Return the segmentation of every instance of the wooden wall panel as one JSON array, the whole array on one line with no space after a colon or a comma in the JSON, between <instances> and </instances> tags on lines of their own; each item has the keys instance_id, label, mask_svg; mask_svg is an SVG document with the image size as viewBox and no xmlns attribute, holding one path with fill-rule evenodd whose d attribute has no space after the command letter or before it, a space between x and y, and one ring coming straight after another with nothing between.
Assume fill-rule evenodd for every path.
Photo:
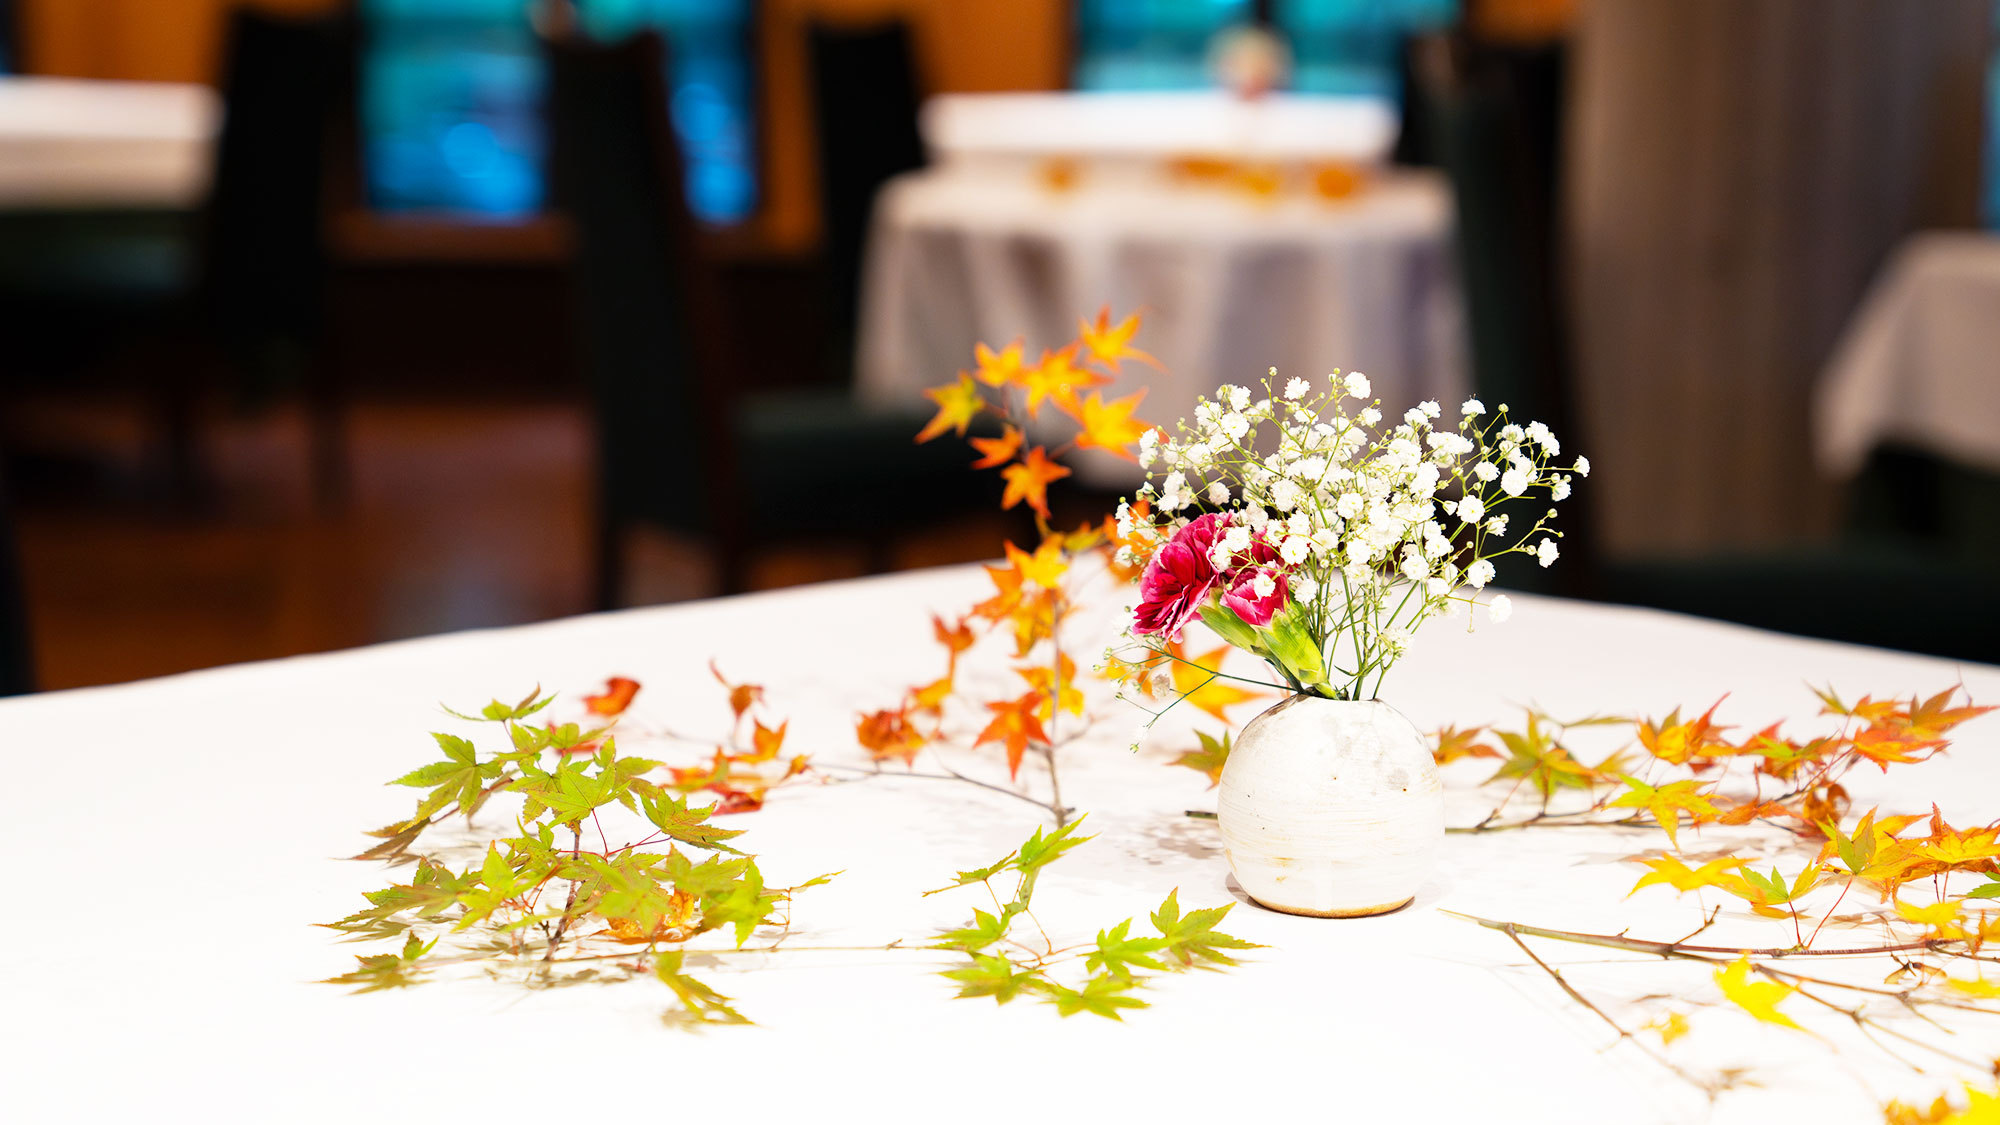
<instances>
[{"instance_id":1,"label":"wooden wall panel","mask_svg":"<svg viewBox=\"0 0 2000 1125\"><path fill-rule=\"evenodd\" d=\"M1904 234L1928 226L1976 226L1981 175L1983 89L1991 8L1987 0L1673 0L1590 0L1581 19L1570 138L1569 232L1580 398L1595 475L1589 489L1611 553L1696 552L1721 547L1757 547L1824 536L1834 522L1836 489L1814 477L1809 446L1809 397L1818 372L1875 271Z\"/></svg>"}]
</instances>

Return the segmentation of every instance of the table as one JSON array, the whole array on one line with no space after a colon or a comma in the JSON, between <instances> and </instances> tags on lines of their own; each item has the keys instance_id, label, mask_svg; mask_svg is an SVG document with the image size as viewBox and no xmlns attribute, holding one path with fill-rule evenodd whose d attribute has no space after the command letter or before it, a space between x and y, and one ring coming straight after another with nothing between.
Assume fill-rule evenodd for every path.
<instances>
[{"instance_id":1,"label":"table","mask_svg":"<svg viewBox=\"0 0 2000 1125\"><path fill-rule=\"evenodd\" d=\"M117 209L191 209L200 203L210 174L211 150L221 121L221 103L214 91L202 85L29 77L0 77L0 208Z\"/></svg>"},{"instance_id":2,"label":"table","mask_svg":"<svg viewBox=\"0 0 2000 1125\"><path fill-rule=\"evenodd\" d=\"M1398 112L1393 103L1379 98L1272 94L1249 101L1219 90L1178 92L1070 92L958 94L931 97L921 109L920 128L932 160L940 165L980 166L980 170L1023 169L1033 160L1056 157L1087 160L1097 167L1126 162L1153 163L1189 156L1265 161L1328 162L1375 165L1385 162L1397 136Z\"/></svg>"},{"instance_id":3,"label":"table","mask_svg":"<svg viewBox=\"0 0 2000 1125\"><path fill-rule=\"evenodd\" d=\"M358 850L359 830L407 813L411 791L382 784L433 754L425 730L458 729L436 709L546 685L592 690L614 672L645 682L631 720L721 731L727 711L706 662L763 684L792 727L787 749L854 763L853 715L937 674L927 612L964 606L987 587L978 569L954 568L402 643L0 703L11 803L0 836L16 872L0 929L0 1088L18 1121L149 1119L199 1104L204 1119L314 1121L518 1111L523 1097L560 1095L559 1060L621 1078L632 1112L670 1102L675 1117L756 1121L827 1119L1014 1121L1060 1107L1071 1120L1146 1120L1251 1107L1280 1119L1532 1121L1658 1120L1879 1122L1869 1093L1925 1097L1951 1080L1948 1067L1914 1083L1871 1055L1829 1056L1808 1040L1717 1009L1697 1011L1688 1057L1755 1063L1766 1086L1727 1096L1715 1112L1570 1004L1503 937L1438 912L1443 908L1563 926L1683 933L1694 905L1654 891L1626 900L1636 869L1618 860L1658 839L1647 832L1518 832L1447 839L1445 862L1411 909L1372 919L1328 923L1236 906L1225 928L1268 946L1235 972L1172 977L1121 1025L1032 1005L957 1001L920 954L801 954L709 973L761 1026L690 1033L661 1027L665 991L649 981L531 993L476 978L360 997L311 981L350 967L353 947L308 924L341 916L383 873L374 865L331 859ZM2000 699L2000 670L1786 637L1640 610L1521 598L1512 622L1473 633L1441 628L1391 676L1387 695L1421 727L1504 718L1517 700L1562 713L1661 710L1733 692L1722 717L1742 724L1809 714L1802 679L1881 695L1962 681L1976 698ZM774 885L834 869L847 873L798 899L794 922L818 944L873 945L965 920L971 900L920 896L958 870L999 857L1041 821L1031 806L966 784L890 778L777 790L766 809L735 821ZM1212 824L1182 815L1214 800L1198 775L1165 765L1181 737L1171 730L1134 755L1119 719L1071 750L1065 787L1099 837L1042 876L1038 913L1085 936L1178 890L1184 907L1232 900ZM1949 757L1861 782L1860 803L1942 801L1947 817L1990 818L2000 760L2000 723L1968 724ZM1693 990L1707 982L1660 963L1544 947L1584 987ZM552 1075L470 1092L448 1079L477 1052ZM1453 820L1477 814L1476 772L1446 775ZM46 918L37 905L56 890L96 889L89 909ZM1974 1057L2000 1049L1992 1024L1969 1024L1959 1046ZM1106 636L1116 597L1104 596L1078 630ZM739 1107L725 1077L750 1074L763 1085ZM967 666L1001 684L1013 675L975 650ZM213 832L245 847L222 859L205 842Z\"/></svg>"},{"instance_id":4,"label":"table","mask_svg":"<svg viewBox=\"0 0 2000 1125\"><path fill-rule=\"evenodd\" d=\"M1887 264L1854 317L1816 387L1813 404L1816 456L1823 473L1844 478L1860 471L1874 447L1893 440L1979 468L2000 470L2000 319L2000 237L1988 232L1927 232L1908 239Z\"/></svg>"},{"instance_id":5,"label":"table","mask_svg":"<svg viewBox=\"0 0 2000 1125\"><path fill-rule=\"evenodd\" d=\"M1336 368L1368 373L1385 405L1399 411L1426 398L1456 404L1468 390L1462 307L1451 248L1451 196L1443 179L1418 173L1390 176L1351 199L1327 200L1305 193L1258 200L1230 190L1124 184L1054 192L1030 179L971 176L940 168L892 180L878 197L865 269L856 379L861 393L884 404L907 403L971 363L967 341L1025 339L1031 357L1074 338L1078 319L1107 303L1120 316L1137 308L1148 315L1137 344L1162 360L1166 373L1129 363L1106 397L1149 388L1140 417L1166 424L1191 414L1195 398L1224 382L1254 383L1274 364L1282 376L1322 376ZM1120 480L1118 466L1099 460L1079 467L1099 479Z\"/></svg>"}]
</instances>

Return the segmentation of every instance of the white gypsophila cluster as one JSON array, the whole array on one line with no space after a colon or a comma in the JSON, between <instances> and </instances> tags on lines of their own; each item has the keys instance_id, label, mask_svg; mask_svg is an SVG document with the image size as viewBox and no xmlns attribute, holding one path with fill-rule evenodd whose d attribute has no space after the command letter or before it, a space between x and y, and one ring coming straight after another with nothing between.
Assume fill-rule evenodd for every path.
<instances>
[{"instance_id":1,"label":"white gypsophila cluster","mask_svg":"<svg viewBox=\"0 0 2000 1125\"><path fill-rule=\"evenodd\" d=\"M1508 514L1496 510L1512 500L1541 493L1560 502L1590 466L1584 457L1562 465L1560 441L1542 422L1513 423L1504 404L1491 412L1477 397L1465 400L1451 420L1437 401L1423 401L1387 425L1365 374L1334 372L1322 385L1294 376L1275 394L1275 369L1260 390L1224 384L1169 436L1149 431L1137 453L1149 479L1138 492L1149 508L1119 505L1120 563L1141 564L1191 520L1210 511L1229 516L1229 528L1213 543L1211 563L1220 570L1251 552L1285 577L1290 605L1298 607L1324 654L1329 688L1344 698L1366 698L1424 621L1477 603L1503 554L1527 554L1546 567L1558 557L1553 507L1510 537ZM1487 604L1490 621L1505 620L1511 604L1499 596Z\"/></svg>"}]
</instances>

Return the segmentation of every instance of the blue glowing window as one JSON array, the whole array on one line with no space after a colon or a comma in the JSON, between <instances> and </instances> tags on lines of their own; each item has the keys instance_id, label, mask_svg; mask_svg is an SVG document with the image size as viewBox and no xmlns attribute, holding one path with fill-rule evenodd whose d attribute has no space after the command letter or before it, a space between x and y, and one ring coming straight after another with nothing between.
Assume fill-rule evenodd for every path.
<instances>
[{"instance_id":1,"label":"blue glowing window","mask_svg":"<svg viewBox=\"0 0 2000 1125\"><path fill-rule=\"evenodd\" d=\"M389 211L436 210L468 212L504 220L534 213L544 200L542 103L546 73L523 0L363 0L369 38L363 65L361 111L370 204ZM751 71L748 30L750 0L584 0L579 6L587 32L611 39L648 27L660 29L671 43L671 116L685 150L688 204L698 219L711 223L739 222L752 212L757 193L751 117Z\"/></svg>"},{"instance_id":2,"label":"blue glowing window","mask_svg":"<svg viewBox=\"0 0 2000 1125\"><path fill-rule=\"evenodd\" d=\"M1211 40L1218 31L1251 21L1256 7L1248 0L1081 0L1077 6L1078 56L1075 81L1083 89L1187 89L1211 85L1206 58ZM1268 7L1272 25L1287 41L1294 57L1293 89L1312 93L1393 93L1396 47L1403 36L1450 22L1457 14L1460 0L1272 0Z\"/></svg>"}]
</instances>

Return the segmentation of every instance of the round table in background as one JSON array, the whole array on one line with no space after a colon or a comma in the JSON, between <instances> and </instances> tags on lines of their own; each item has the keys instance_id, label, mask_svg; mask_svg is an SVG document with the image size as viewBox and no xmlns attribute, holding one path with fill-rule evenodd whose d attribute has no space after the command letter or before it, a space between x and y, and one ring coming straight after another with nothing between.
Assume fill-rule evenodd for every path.
<instances>
[{"instance_id":1,"label":"round table in background","mask_svg":"<svg viewBox=\"0 0 2000 1125\"><path fill-rule=\"evenodd\" d=\"M1047 178L978 175L950 166L898 177L877 199L863 288L856 375L861 393L876 401L906 403L970 365L975 340L998 346L1021 337L1033 357L1076 336L1078 318L1108 304L1116 316L1141 310L1146 324L1135 343L1160 359L1166 372L1128 362L1106 397L1148 388L1139 417L1167 424L1191 413L1196 398L1224 382L1253 383L1274 365L1282 377L1321 377L1336 369L1368 373L1386 407L1398 411L1425 398L1454 401L1468 390L1461 299L1455 275L1449 185L1433 174L1399 173L1372 177L1354 194L1334 199L1300 187L1262 192L1222 183L1094 183L1087 168L1066 185ZM1079 463L1090 477L1114 477L1117 465Z\"/></svg>"}]
</instances>

